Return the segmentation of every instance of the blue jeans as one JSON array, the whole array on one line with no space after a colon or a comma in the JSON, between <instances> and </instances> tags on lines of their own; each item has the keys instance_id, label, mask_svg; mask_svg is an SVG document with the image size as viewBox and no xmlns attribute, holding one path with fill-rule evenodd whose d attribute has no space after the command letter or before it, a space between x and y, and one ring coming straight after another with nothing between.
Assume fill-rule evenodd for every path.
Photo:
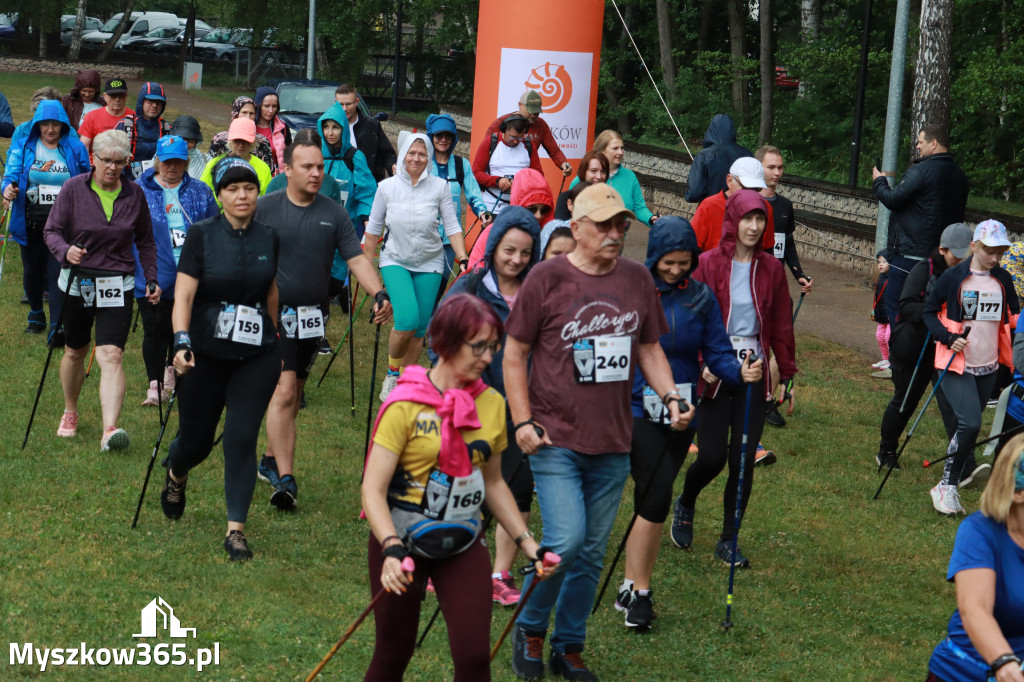
<instances>
[{"instance_id":1,"label":"blue jeans","mask_svg":"<svg viewBox=\"0 0 1024 682\"><path fill-rule=\"evenodd\" d=\"M596 594L607 544L630 469L629 453L589 455L558 447L542 447L536 455L530 457L543 524L543 545L561 556L562 563L555 575L539 584L516 622L529 633L547 632L551 610L556 607L555 627L550 644L555 651L564 652L566 644L582 644L586 636L586 622ZM523 594L528 590L533 579L531 574L524 583Z\"/></svg>"}]
</instances>

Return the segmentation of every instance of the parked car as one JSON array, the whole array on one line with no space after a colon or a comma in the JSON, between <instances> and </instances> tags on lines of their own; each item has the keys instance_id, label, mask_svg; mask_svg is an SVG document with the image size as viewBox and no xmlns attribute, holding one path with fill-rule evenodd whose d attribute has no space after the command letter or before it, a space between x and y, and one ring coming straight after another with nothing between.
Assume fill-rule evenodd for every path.
<instances>
[{"instance_id":1,"label":"parked car","mask_svg":"<svg viewBox=\"0 0 1024 682\"><path fill-rule=\"evenodd\" d=\"M0 14L0 41L13 41L16 32L18 13L14 13L12 14Z\"/></svg>"},{"instance_id":2,"label":"parked car","mask_svg":"<svg viewBox=\"0 0 1024 682\"><path fill-rule=\"evenodd\" d=\"M195 24L197 31L201 28L209 31L214 28L202 20L196 19ZM179 26L184 29L187 25L187 17L178 17Z\"/></svg>"},{"instance_id":3,"label":"parked car","mask_svg":"<svg viewBox=\"0 0 1024 682\"><path fill-rule=\"evenodd\" d=\"M126 38L128 37L143 36L150 31L158 27L178 27L178 17L174 14L162 12L132 12L130 23L122 35ZM83 45L95 48L100 47L110 39L122 17L122 13L117 13L105 24L99 30L90 32L83 36Z\"/></svg>"},{"instance_id":4,"label":"parked car","mask_svg":"<svg viewBox=\"0 0 1024 682\"><path fill-rule=\"evenodd\" d=\"M145 39L136 39L130 46L126 44L125 49L131 49L136 51L169 55L177 55L185 35L185 28L178 28L174 29L166 27L152 30ZM201 28L197 26L195 30L195 40L198 41L210 31L210 29ZM166 35L155 39L148 37L157 32L165 32Z\"/></svg>"},{"instance_id":5,"label":"parked car","mask_svg":"<svg viewBox=\"0 0 1024 682\"><path fill-rule=\"evenodd\" d=\"M70 46L73 34L77 21L77 15L62 15L60 25L60 41L63 46ZM100 30L104 24L99 18L86 16L84 22L83 35L90 32Z\"/></svg>"},{"instance_id":6,"label":"parked car","mask_svg":"<svg viewBox=\"0 0 1024 682\"><path fill-rule=\"evenodd\" d=\"M293 133L304 128L315 128L320 117L335 101L335 90L340 83L336 81L314 80L293 80L267 83L271 87L275 87L279 98L279 108L278 115ZM369 118L373 115L361 97L358 104L360 115ZM386 113L381 120L386 120Z\"/></svg>"},{"instance_id":7,"label":"parked car","mask_svg":"<svg viewBox=\"0 0 1024 682\"><path fill-rule=\"evenodd\" d=\"M194 46L196 58L202 60L217 60L234 61L238 44L246 42L251 34L250 29L217 28L206 34L201 41L197 39Z\"/></svg>"},{"instance_id":8,"label":"parked car","mask_svg":"<svg viewBox=\"0 0 1024 682\"><path fill-rule=\"evenodd\" d=\"M777 89L784 91L791 90L795 90L799 88L799 79L792 77L788 74L788 69L783 66L777 66L775 70L775 85Z\"/></svg>"}]
</instances>

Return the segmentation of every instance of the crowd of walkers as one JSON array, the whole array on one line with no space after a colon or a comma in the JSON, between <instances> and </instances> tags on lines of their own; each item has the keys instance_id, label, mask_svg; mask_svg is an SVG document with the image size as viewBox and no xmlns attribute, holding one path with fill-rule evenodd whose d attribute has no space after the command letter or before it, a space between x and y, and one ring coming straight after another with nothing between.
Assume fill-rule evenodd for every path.
<instances>
[{"instance_id":1,"label":"crowd of walkers","mask_svg":"<svg viewBox=\"0 0 1024 682\"><path fill-rule=\"evenodd\" d=\"M14 133L0 190L22 258L28 332L63 350L59 374L66 404L56 434L67 439L95 429L78 419L90 344L100 368L101 450L126 450L132 441L118 421L129 385L144 394L142 406L178 405L179 431L170 445L160 503L168 520L185 515L189 474L221 443L225 460L226 552L232 562L254 557L244 528L259 478L272 484L271 503L284 511L298 508L297 420L305 383L323 347L334 295L352 307L358 287L366 293L377 329L393 320L376 416L365 455L362 501L368 525L369 583L374 599L378 639L365 679L400 680L413 653L422 600L432 590L447 622L456 679L488 680L491 604L520 605L512 638L512 669L521 678L598 679L583 660L587 626L626 481L632 475L634 519L622 543L626 556L614 603L628 629L649 630L655 618L652 581L662 535L671 510L670 541L683 550L694 546L698 496L727 466L722 525L713 556L733 569L753 563L738 544L739 527L751 498L755 468L777 460L760 442L765 424L786 425L779 406L793 401L796 358L787 268L805 297L813 289L797 255L793 204L778 192L784 173L783 151L768 145L753 153L738 144L730 117L715 116L692 168L686 199L699 204L692 220L650 210L617 131L604 130L574 169L551 136L539 92L523 92L518 109L495 119L469 160L455 154L460 132L450 115L431 114L424 133L403 135L397 154L377 121L360 116L356 88L344 84L315 128L293 131L278 117L279 99L271 87L233 101L228 129L205 141L196 118L163 119L168 93L156 81L142 84L132 111L127 81L82 70L69 96L44 87L32 98L33 117ZM943 480L930 492L937 511L962 512L956 490L992 468L973 457L983 409L999 383L998 367L1024 366L1024 344L1011 340L1019 309L1013 278L998 262L1011 245L1004 226L991 220L969 229L954 204L965 190L940 131L926 127L919 141L922 159L894 189L876 171L875 192L895 212L890 248L878 257L882 278L873 309L879 342L896 390L883 418L877 465L898 469L897 441L931 381L950 440ZM1020 614L993 606L992 592L1020 602L1021 566L1000 563L1009 538L1022 550L1023 440L1009 440L975 524L988 543L958 536L949 578L957 580L959 610L931 663L934 679L959 679L962 660L990 662L999 680L1016 680L1008 665L1021 650ZM127 379L122 368L134 307L141 321L145 382ZM1005 418L1006 430L1024 423L1024 380L1015 374ZM540 147L572 184L556 196L542 171ZM631 226L648 245L644 264L622 257ZM977 644L973 632L1005 626L1005 642ZM522 587L512 576L520 552L532 567ZM542 541L528 529L535 495L541 516ZM944 196L921 197L946 172ZM676 479L690 453L696 453L673 502ZM265 422L267 447L257 463L257 442ZM493 560L484 538L496 519ZM997 565L998 583L975 572Z\"/></svg>"}]
</instances>

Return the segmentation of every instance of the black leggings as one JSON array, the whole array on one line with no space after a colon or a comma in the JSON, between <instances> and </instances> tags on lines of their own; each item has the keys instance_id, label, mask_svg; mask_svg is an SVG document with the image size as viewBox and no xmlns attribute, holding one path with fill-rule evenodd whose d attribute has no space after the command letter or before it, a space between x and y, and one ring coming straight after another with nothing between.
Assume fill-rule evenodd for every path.
<instances>
[{"instance_id":1,"label":"black leggings","mask_svg":"<svg viewBox=\"0 0 1024 682\"><path fill-rule=\"evenodd\" d=\"M914 372L914 365L907 365L892 357L891 369L894 394L884 412L881 425L879 451L889 453L897 452L900 438L909 421L913 417L930 381L935 382L940 374L934 368L934 344L929 344L929 348L921 359L920 368L911 384L911 378ZM934 399L937 403L946 432L950 440L956 432L958 421L940 386L935 395ZM900 409L906 396L906 406L901 414Z\"/></svg>"},{"instance_id":2,"label":"black leggings","mask_svg":"<svg viewBox=\"0 0 1024 682\"><path fill-rule=\"evenodd\" d=\"M147 374L148 380L162 382L164 375L164 370L172 358L170 351L173 345L173 330L171 318L173 307L173 299L161 299L157 305L152 305L144 298L136 298L143 327L142 352Z\"/></svg>"},{"instance_id":3,"label":"black leggings","mask_svg":"<svg viewBox=\"0 0 1024 682\"><path fill-rule=\"evenodd\" d=\"M684 462L695 434L693 429L681 432L655 424L643 417L633 417L632 446L630 454L631 474L634 480L634 508L639 516L652 523L665 523L671 506L674 481Z\"/></svg>"},{"instance_id":4,"label":"black leggings","mask_svg":"<svg viewBox=\"0 0 1024 682\"><path fill-rule=\"evenodd\" d=\"M511 420L507 421L508 444L506 450L502 452L501 468L503 477L513 495L518 511L526 513L531 511L534 488L534 482L528 456L523 454L515 438L513 424Z\"/></svg>"},{"instance_id":5,"label":"black leggings","mask_svg":"<svg viewBox=\"0 0 1024 682\"><path fill-rule=\"evenodd\" d=\"M50 324L56 324L59 318L62 301L62 293L58 285L60 265L47 248L42 237L43 225L34 226L29 223L26 227L26 245L20 247L23 270L23 287L29 300L31 311L41 311L43 303L42 298L44 291L49 291Z\"/></svg>"},{"instance_id":6,"label":"black leggings","mask_svg":"<svg viewBox=\"0 0 1024 682\"><path fill-rule=\"evenodd\" d=\"M245 523L256 482L256 448L260 427L279 378L281 369L279 356L276 349L242 361L231 361L195 354L195 367L177 381L177 390L179 405L179 432L169 448L169 467L176 476L184 476L210 454L222 412L227 407L222 444L225 460L224 482L228 521Z\"/></svg>"},{"instance_id":7,"label":"black leggings","mask_svg":"<svg viewBox=\"0 0 1024 682\"><path fill-rule=\"evenodd\" d=\"M731 541L736 535L735 515L746 402L746 388L732 388L723 384L715 397L701 402L698 430L699 454L687 471L681 502L685 508L694 509L698 494L722 471L728 459L729 473L725 487L723 503L724 515L721 541ZM761 438L766 413L769 403L762 398L765 394L763 381L752 385L748 438L748 445L745 455L741 518L745 511L752 488L756 447Z\"/></svg>"}]
</instances>

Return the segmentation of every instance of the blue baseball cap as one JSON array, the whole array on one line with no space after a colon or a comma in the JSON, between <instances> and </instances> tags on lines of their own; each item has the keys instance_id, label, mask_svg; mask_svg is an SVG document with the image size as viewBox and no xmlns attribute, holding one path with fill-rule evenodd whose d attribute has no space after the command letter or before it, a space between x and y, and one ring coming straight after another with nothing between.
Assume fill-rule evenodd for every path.
<instances>
[{"instance_id":1,"label":"blue baseball cap","mask_svg":"<svg viewBox=\"0 0 1024 682\"><path fill-rule=\"evenodd\" d=\"M157 149L155 155L160 161L166 161L172 159L188 160L188 151L187 144L183 138L175 135L168 135L159 139L157 143Z\"/></svg>"}]
</instances>

